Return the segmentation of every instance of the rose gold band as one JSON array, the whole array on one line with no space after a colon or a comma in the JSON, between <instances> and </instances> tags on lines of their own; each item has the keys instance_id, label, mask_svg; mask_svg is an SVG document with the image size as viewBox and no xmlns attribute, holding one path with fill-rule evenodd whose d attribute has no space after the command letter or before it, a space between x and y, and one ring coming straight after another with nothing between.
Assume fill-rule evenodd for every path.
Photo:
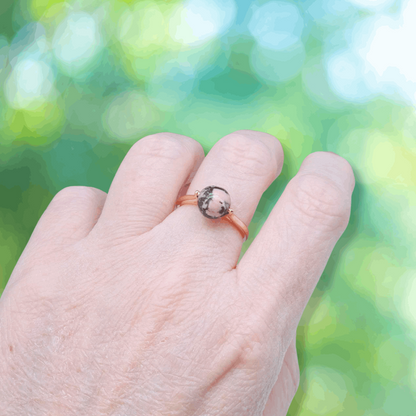
<instances>
[{"instance_id":1,"label":"rose gold band","mask_svg":"<svg viewBox=\"0 0 416 416\"><path fill-rule=\"evenodd\" d=\"M229 209L230 213L221 217L220 216L220 220L226 221L235 226L240 233L243 238L243 243L248 239L249 231L247 227L232 211L232 209ZM198 205L198 200L197 196L193 195L185 195L176 200L175 209L180 206L185 205Z\"/></svg>"}]
</instances>

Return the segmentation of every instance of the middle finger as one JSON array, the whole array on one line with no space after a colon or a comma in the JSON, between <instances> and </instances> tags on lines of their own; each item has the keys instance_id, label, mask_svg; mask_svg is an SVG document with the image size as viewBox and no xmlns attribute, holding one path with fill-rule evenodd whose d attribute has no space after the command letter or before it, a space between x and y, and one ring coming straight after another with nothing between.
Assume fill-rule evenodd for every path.
<instances>
[{"instance_id":1,"label":"middle finger","mask_svg":"<svg viewBox=\"0 0 416 416\"><path fill-rule=\"evenodd\" d=\"M186 195L193 195L196 190L200 191L207 186L217 186L223 188L229 193L234 214L248 227L263 193L279 175L282 169L284 157L282 146L277 138L267 133L248 130L240 130L225 136L216 143L205 158L198 170L189 187ZM243 239L238 230L232 225L224 221L220 223L216 220L212 220L203 216L197 206L190 206L184 205L175 210L175 217L180 214L182 226L189 227L193 233L198 233L203 236L203 240L208 245L218 247L217 256L224 252L223 259L229 269L234 268L237 263L241 250ZM216 256L216 262L221 260Z\"/></svg>"}]
</instances>

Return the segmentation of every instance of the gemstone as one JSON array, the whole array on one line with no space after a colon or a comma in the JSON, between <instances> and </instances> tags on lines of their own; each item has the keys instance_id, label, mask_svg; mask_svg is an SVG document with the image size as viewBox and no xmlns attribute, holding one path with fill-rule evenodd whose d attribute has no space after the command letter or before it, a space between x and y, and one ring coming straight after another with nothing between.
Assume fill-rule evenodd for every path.
<instances>
[{"instance_id":1,"label":"gemstone","mask_svg":"<svg viewBox=\"0 0 416 416\"><path fill-rule=\"evenodd\" d=\"M230 196L226 190L222 188L215 186L208 186L200 191L198 198L198 206L201 213L206 217L212 219L216 219L221 217L227 215L231 204L231 200Z\"/></svg>"}]
</instances>

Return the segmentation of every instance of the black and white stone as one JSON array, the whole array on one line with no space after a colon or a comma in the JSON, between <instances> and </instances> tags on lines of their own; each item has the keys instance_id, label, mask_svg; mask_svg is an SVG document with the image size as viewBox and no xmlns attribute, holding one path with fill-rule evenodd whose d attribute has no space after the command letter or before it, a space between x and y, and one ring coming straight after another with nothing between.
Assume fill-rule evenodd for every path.
<instances>
[{"instance_id":1,"label":"black and white stone","mask_svg":"<svg viewBox=\"0 0 416 416\"><path fill-rule=\"evenodd\" d=\"M231 204L231 200L230 196L226 190L222 188L215 186L208 186L200 191L198 198L198 206L201 213L206 217L212 219L216 219L228 214L229 209Z\"/></svg>"}]
</instances>

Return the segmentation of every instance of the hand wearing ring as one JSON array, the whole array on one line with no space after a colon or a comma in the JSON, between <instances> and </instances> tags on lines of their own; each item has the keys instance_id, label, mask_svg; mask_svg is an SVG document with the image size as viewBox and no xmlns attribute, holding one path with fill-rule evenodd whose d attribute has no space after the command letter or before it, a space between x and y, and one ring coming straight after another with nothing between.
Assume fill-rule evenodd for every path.
<instances>
[{"instance_id":1,"label":"hand wearing ring","mask_svg":"<svg viewBox=\"0 0 416 416\"><path fill-rule=\"evenodd\" d=\"M278 176L283 166L283 149L277 138L266 133L243 130L228 135L217 142L206 156L200 143L186 136L164 133L143 137L131 148L118 169L108 192L86 187L67 187L57 194L40 219L0 299L0 415L86 415L185 416L206 415L249 416L285 416L296 392L300 377L296 351L296 329L301 316L334 246L348 223L354 177L350 165L340 157L326 152L317 152L306 157L297 175L288 183L264 224L242 256L241 237L248 238L247 229L263 194ZM197 205L190 208L174 209L182 205Z\"/></svg>"}]
</instances>

